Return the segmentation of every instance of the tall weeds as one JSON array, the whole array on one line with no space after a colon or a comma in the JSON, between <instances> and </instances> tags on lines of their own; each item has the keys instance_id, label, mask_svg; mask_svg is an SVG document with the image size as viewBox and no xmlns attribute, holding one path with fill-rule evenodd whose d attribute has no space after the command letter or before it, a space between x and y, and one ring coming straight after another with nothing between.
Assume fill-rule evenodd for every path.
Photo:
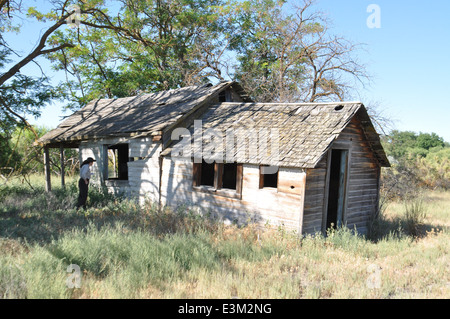
<instances>
[{"instance_id":1,"label":"tall weeds","mask_svg":"<svg viewBox=\"0 0 450 319\"><path fill-rule=\"evenodd\" d=\"M419 197L406 203L393 202L379 213L376 240L370 240L345 227L332 230L325 236L319 234L300 237L281 228L261 228L251 224L245 226L225 225L220 221L200 215L186 207L159 209L150 202L142 206L134 201L106 194L99 190L92 189L92 206L85 211L77 211L72 207L76 197L76 188L69 184L65 190L55 188L51 195L17 186L3 194L0 200L0 298L228 298L232 297L247 298L384 298L408 296L449 296L446 284L442 279L448 270L449 241L448 232L441 229L412 240L416 236L422 234L426 208L444 224L448 224L448 208L450 196L443 196L433 202L434 206ZM81 288L67 288L67 267L70 263L78 265L82 271ZM366 284L369 266L381 267L381 286L379 290L369 289Z\"/></svg>"},{"instance_id":2,"label":"tall weeds","mask_svg":"<svg viewBox=\"0 0 450 319\"><path fill-rule=\"evenodd\" d=\"M420 195L404 200L404 212L405 226L407 233L414 237L418 237L421 233L421 229L424 224L425 219L427 214L425 209L423 195Z\"/></svg>"}]
</instances>

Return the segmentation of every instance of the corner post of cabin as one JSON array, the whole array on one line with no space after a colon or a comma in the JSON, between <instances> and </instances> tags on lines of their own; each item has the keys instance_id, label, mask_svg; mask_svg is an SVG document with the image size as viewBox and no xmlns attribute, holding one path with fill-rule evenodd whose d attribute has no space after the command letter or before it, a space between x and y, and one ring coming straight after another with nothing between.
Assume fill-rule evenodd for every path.
<instances>
[{"instance_id":1,"label":"corner post of cabin","mask_svg":"<svg viewBox=\"0 0 450 319\"><path fill-rule=\"evenodd\" d=\"M300 207L301 211L299 215L298 231L298 235L301 237L303 234L303 222L305 207L306 184L307 169L302 169L302 172L300 176L301 181L300 182L301 187L300 196L301 194L300 203Z\"/></svg>"},{"instance_id":2,"label":"corner post of cabin","mask_svg":"<svg viewBox=\"0 0 450 319\"><path fill-rule=\"evenodd\" d=\"M379 165L376 172L377 180L377 188L376 201L374 209L374 217L378 216L380 211L380 199L381 193L380 195L381 179L381 165Z\"/></svg>"},{"instance_id":3,"label":"corner post of cabin","mask_svg":"<svg viewBox=\"0 0 450 319\"><path fill-rule=\"evenodd\" d=\"M61 173L60 171L61 177L61 186L64 190L65 186L65 173L64 156L64 148L63 144L60 144L60 161Z\"/></svg>"},{"instance_id":4,"label":"corner post of cabin","mask_svg":"<svg viewBox=\"0 0 450 319\"><path fill-rule=\"evenodd\" d=\"M159 187L158 192L159 190L158 199L158 211L161 212L162 210L162 183L163 165L163 156L161 156L161 152L158 159L159 165Z\"/></svg>"},{"instance_id":5,"label":"corner post of cabin","mask_svg":"<svg viewBox=\"0 0 450 319\"><path fill-rule=\"evenodd\" d=\"M51 180L50 163L49 148L48 146L44 146L44 166L45 184L45 188L46 192L50 192L51 190Z\"/></svg>"}]
</instances>

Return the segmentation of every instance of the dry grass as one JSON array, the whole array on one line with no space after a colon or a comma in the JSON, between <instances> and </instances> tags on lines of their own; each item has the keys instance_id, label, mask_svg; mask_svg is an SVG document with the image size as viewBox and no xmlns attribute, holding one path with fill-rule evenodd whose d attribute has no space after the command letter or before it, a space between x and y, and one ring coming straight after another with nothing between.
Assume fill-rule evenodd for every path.
<instances>
[{"instance_id":1,"label":"dry grass","mask_svg":"<svg viewBox=\"0 0 450 319\"><path fill-rule=\"evenodd\" d=\"M340 245L336 245L324 239L313 238L305 239L302 244L295 248L288 249L282 254L277 254L260 261L232 260L219 271L212 272L205 270L191 274L185 278L176 281L162 291L151 287L143 290L142 297L159 298L332 298L450 298L449 259L449 235L442 232L431 233L417 241L405 240L391 241L381 241L377 243L363 242L357 249L348 249ZM371 277L377 275L374 270L378 270L380 284L377 288L367 284ZM262 245L267 241L271 239L262 239Z\"/></svg>"},{"instance_id":2,"label":"dry grass","mask_svg":"<svg viewBox=\"0 0 450 319\"><path fill-rule=\"evenodd\" d=\"M95 194L98 205L81 215L71 208L72 202L63 203L60 198L75 198L69 193L55 191L53 199L34 198L29 190L18 189L2 194L0 201L0 298L253 298L450 298L449 260L450 240L449 228L450 224L450 192L432 192L425 195L423 203L426 215L418 225L416 237L409 234L406 228L405 207L403 203L391 203L378 222L377 238L369 240L343 228L330 234L326 238L320 235L300 238L281 229L261 229L251 225L246 227L226 226L216 221L211 221L190 212L167 210L161 213L150 207L141 209L136 204ZM67 274L66 269L69 263L79 264L83 272L81 288L69 289L66 285Z\"/></svg>"}]
</instances>

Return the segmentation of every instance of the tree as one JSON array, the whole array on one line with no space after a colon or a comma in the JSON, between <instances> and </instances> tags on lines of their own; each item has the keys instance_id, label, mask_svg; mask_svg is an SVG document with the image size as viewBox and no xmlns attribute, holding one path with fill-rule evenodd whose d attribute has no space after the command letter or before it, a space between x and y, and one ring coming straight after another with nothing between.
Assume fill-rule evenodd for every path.
<instances>
[{"instance_id":1,"label":"tree","mask_svg":"<svg viewBox=\"0 0 450 319\"><path fill-rule=\"evenodd\" d=\"M53 44L58 45L69 42L77 44L49 55L57 69L64 70L68 80L60 85L60 89L73 102L71 106L77 108L96 98L109 98L127 96L203 83L212 79L222 80L228 77L239 81L255 100L269 102L319 101L333 99L343 100L352 86L348 81L355 80L363 82L369 78L363 67L354 56L359 47L340 37L330 35L327 28L328 22L321 13L314 10L312 0L305 0L302 6L295 9L294 13L286 14L286 1L263 0L253 1L219 0L210 1L200 0L125 0L117 1L120 7L107 8L103 0L78 2L81 8L80 28L58 32L52 37Z\"/></svg>"},{"instance_id":2,"label":"tree","mask_svg":"<svg viewBox=\"0 0 450 319\"><path fill-rule=\"evenodd\" d=\"M61 16L53 25L44 32L35 48L25 56L21 57L14 49L10 47L4 37L5 32L19 32L20 28L15 21L16 14L24 12L21 1L7 0L0 0L0 7L0 118L0 143L2 146L2 154L0 158L0 167L9 167L6 169L11 169L9 165L14 156L14 148L11 144L11 137L17 126L26 127L33 132L35 137L38 137L33 128L27 121L25 116L28 115L38 116L41 108L55 96L54 92L47 82L47 79L45 74L37 78L21 73L21 69L28 64L35 61L37 57L62 49L70 45L66 43L55 47L46 47L48 37L65 22L66 15ZM15 62L13 56L19 57Z\"/></svg>"},{"instance_id":3,"label":"tree","mask_svg":"<svg viewBox=\"0 0 450 319\"><path fill-rule=\"evenodd\" d=\"M17 118L26 124L26 120L15 111L16 107L19 111L23 111L22 105L24 101L12 92L13 91L22 96L27 93L28 89L34 92L40 92L33 95L26 95L26 103L32 102L32 109L25 110L34 113L36 107L42 106L42 102L47 101L49 88L48 86L40 86L41 83L47 81L44 73L41 78L36 80L31 77L21 74L20 71L24 66L35 60L38 56L45 55L72 46L70 43L63 43L57 46L47 48L47 41L51 34L66 23L66 19L71 14L63 12L58 18L53 25L46 30L40 38L37 45L31 52L8 68L0 76L0 87L1 93L0 102L4 112ZM11 10L22 12L21 2L3 0L0 4L0 24L2 33L8 30L12 30L19 31L18 27L13 27L11 19ZM6 58L13 53L18 54L11 48L7 44L2 35L0 38L0 50L3 63L0 64L1 69L7 66L4 62L12 62Z\"/></svg>"},{"instance_id":4,"label":"tree","mask_svg":"<svg viewBox=\"0 0 450 319\"><path fill-rule=\"evenodd\" d=\"M4 145L10 145L11 133L17 125L31 128L24 115L38 116L43 105L55 98L66 98L71 109L78 109L93 99L122 97L204 83L212 80L237 79L256 101L283 102L320 101L334 99L342 100L350 96L351 81L366 82L368 76L362 64L357 61L355 54L360 47L341 37L331 35L324 15L314 9L312 0L304 0L301 5L292 10L285 1L265 0L249 1L227 0L93 0L51 0L52 8L44 13L32 7L26 8L20 0L0 0L0 69L5 70L0 75L0 134ZM36 47L23 57L15 58L16 52L10 48L2 36L3 32L18 31L12 12L28 13L27 17L50 25L38 40ZM38 78L21 73L22 68L42 56L48 57L56 70L65 72L66 80L55 88L49 86L45 72ZM78 13L76 28L64 27Z\"/></svg>"},{"instance_id":5,"label":"tree","mask_svg":"<svg viewBox=\"0 0 450 319\"><path fill-rule=\"evenodd\" d=\"M159 0L124 0L116 2L120 5L115 15L107 9L104 1L85 1L80 4L82 14L79 28L56 33L52 38L53 43L58 44L69 42L76 44L72 47L53 53L50 57L57 69L66 71L67 81L59 86L73 102L71 106L75 108L85 105L89 101L96 98L110 98L136 95L142 92L152 92L196 84L205 83L210 76L223 80L219 58L226 48L226 41L223 37L223 21L217 11L221 4L221 0L208 1L200 0L163 1Z\"/></svg>"},{"instance_id":6,"label":"tree","mask_svg":"<svg viewBox=\"0 0 450 319\"><path fill-rule=\"evenodd\" d=\"M438 187L448 189L450 186L449 179L450 155L449 148L441 137L434 133L417 133L410 131L403 131L393 130L390 134L382 137L382 142L387 154L391 160L392 168L384 172L382 180L384 187L390 189L390 194L400 197L404 196L418 187L428 187L433 188Z\"/></svg>"},{"instance_id":7,"label":"tree","mask_svg":"<svg viewBox=\"0 0 450 319\"><path fill-rule=\"evenodd\" d=\"M432 134L426 133L420 133L417 137L417 146L424 149L429 150L430 148L437 147L444 147L444 140L435 133L430 133Z\"/></svg>"},{"instance_id":8,"label":"tree","mask_svg":"<svg viewBox=\"0 0 450 319\"><path fill-rule=\"evenodd\" d=\"M360 47L341 37L330 35L327 27L329 23L321 13L314 10L313 6L314 0L304 0L302 6L293 8L294 13L287 13L286 1L260 0L239 2L235 4L234 19L235 29L240 31L233 34L235 38L232 42L232 47L238 54L237 58L239 63L236 67L235 77L241 82L243 86L257 101L274 102L310 102L334 99L342 100L349 96L349 89L354 88L350 81L356 80L364 83L369 77L363 65L356 60L355 54Z\"/></svg>"},{"instance_id":9,"label":"tree","mask_svg":"<svg viewBox=\"0 0 450 319\"><path fill-rule=\"evenodd\" d=\"M387 152L389 156L390 155L397 159L404 157L409 149L416 147L416 142L417 136L415 132L409 131L402 131L394 130L388 135L382 138L384 148Z\"/></svg>"},{"instance_id":10,"label":"tree","mask_svg":"<svg viewBox=\"0 0 450 319\"><path fill-rule=\"evenodd\" d=\"M0 154L0 159L4 165L1 169L0 176L2 179L7 181L11 176L19 176L28 182L30 175L40 173L44 170L43 152L43 148L38 145L34 144L36 138L35 133L39 137L41 137L50 130L46 128L33 126L33 130L23 127L18 126L12 133L10 138L7 142L7 145L1 145L2 151ZM66 175L73 175L79 169L78 151L74 149L64 149L64 166ZM54 174L59 175L61 171L60 162L60 149L52 149L50 152L50 166L51 170Z\"/></svg>"},{"instance_id":11,"label":"tree","mask_svg":"<svg viewBox=\"0 0 450 319\"><path fill-rule=\"evenodd\" d=\"M436 133L416 133L412 131L402 131L394 130L388 135L383 138L384 147L390 155L397 159L401 159L409 154L418 155L424 157L428 154L430 149L434 147L444 147L445 145L443 138L438 136Z\"/></svg>"},{"instance_id":12,"label":"tree","mask_svg":"<svg viewBox=\"0 0 450 319\"><path fill-rule=\"evenodd\" d=\"M0 134L0 144L2 148L2 153L0 157L0 163L1 173L17 170L19 159L27 160L17 153L18 141L13 142L14 134L18 129L23 130L24 128L30 131L35 139L39 137L38 131L27 122L26 116L39 116L43 106L60 95L48 83L48 76L43 70L40 76L27 75L22 72L23 67L31 63L38 64L37 58L74 46L70 41L62 41L58 43L51 43L50 37L67 24L67 18L74 13L67 7L70 1L52 1L53 9L49 14L43 15L32 7L26 7L22 1L8 0L0 0ZM29 19L33 17L40 21L50 20L54 22L38 37L36 46L23 57L6 42L4 35L8 32L20 33L18 22L26 13Z\"/></svg>"},{"instance_id":13,"label":"tree","mask_svg":"<svg viewBox=\"0 0 450 319\"><path fill-rule=\"evenodd\" d=\"M63 4L59 15L55 15L55 22L43 33L34 49L22 58L13 48L8 45L3 35L6 32L19 32L20 28L15 23L14 18L25 10L22 5L22 1L6 0L0 0L0 68L3 71L0 75L0 137L3 141L9 140L16 126L24 126L33 131L32 127L26 120L25 115L29 115L38 116L42 107L52 99L56 97L56 95L52 88L48 85L47 77L44 73L38 78L26 75L21 73L21 69L28 64L35 61L38 57L72 46L72 43L62 43L56 46L47 47L49 37L64 24L66 24L66 19L72 13L66 12ZM13 55L19 57L18 61L14 61L11 57ZM32 9L29 13L33 14Z\"/></svg>"}]
</instances>

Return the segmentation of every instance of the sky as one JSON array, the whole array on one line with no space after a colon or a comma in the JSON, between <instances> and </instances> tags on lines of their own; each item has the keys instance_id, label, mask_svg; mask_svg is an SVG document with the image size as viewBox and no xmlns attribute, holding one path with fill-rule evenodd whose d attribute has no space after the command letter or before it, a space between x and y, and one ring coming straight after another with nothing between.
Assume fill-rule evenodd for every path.
<instances>
[{"instance_id":1,"label":"sky","mask_svg":"<svg viewBox=\"0 0 450 319\"><path fill-rule=\"evenodd\" d=\"M450 142L450 101L447 97L450 92L450 0L431 0L427 1L409 0L318 0L318 7L328 15L334 26L333 31L357 43L364 43L367 51L359 56L360 60L366 64L369 72L373 77L371 85L366 90L362 90L360 99L363 103L378 102L380 110L395 121L395 129L419 132L434 132ZM366 21L374 11L366 12L370 4L376 4L380 9L380 28L369 28Z\"/></svg>"},{"instance_id":2,"label":"sky","mask_svg":"<svg viewBox=\"0 0 450 319\"><path fill-rule=\"evenodd\" d=\"M379 111L393 120L395 129L429 133L434 132L450 143L450 101L447 97L450 92L450 0L431 0L427 1L405 0L317 0L315 7L325 13L332 23L331 33L341 35L355 43L363 43L365 50L358 53L358 58L367 68L368 73L373 76L369 86L358 88L357 99L366 104L378 104ZM42 25L25 21L21 34L9 39L14 43L23 47L24 54L31 50L39 34L46 30ZM30 118L30 123L54 128L61 122L62 116L71 114L62 112L62 104L58 102L47 106L38 119ZM63 80L63 73L52 73L53 84ZM42 58L40 62L43 69L48 70L51 66ZM39 72L36 66L29 66L24 72ZM379 10L379 15L374 16L378 11L368 10L370 5L375 5ZM380 23L374 27L367 23L367 20ZM297 1L290 0L291 5Z\"/></svg>"}]
</instances>

